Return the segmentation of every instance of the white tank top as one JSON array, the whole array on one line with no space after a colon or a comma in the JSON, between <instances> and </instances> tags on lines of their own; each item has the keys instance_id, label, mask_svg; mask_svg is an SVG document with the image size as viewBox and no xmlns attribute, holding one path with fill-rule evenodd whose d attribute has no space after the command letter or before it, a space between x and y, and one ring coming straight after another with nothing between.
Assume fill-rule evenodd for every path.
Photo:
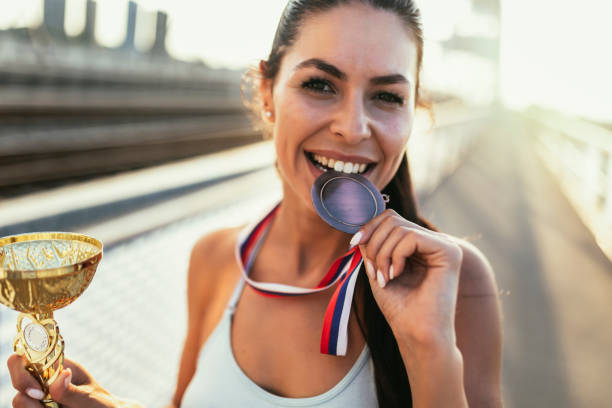
<instances>
[{"instance_id":1,"label":"white tank top","mask_svg":"<svg viewBox=\"0 0 612 408\"><path fill-rule=\"evenodd\" d=\"M333 408L372 408L378 406L375 387L373 366L367 344L354 365L341 381L325 393L305 398L286 398L271 393L256 384L244 373L235 360L231 347L231 322L235 308L245 283L242 277L238 283L219 323L207 340L200 353L196 372L183 397L181 408L236 408L308 407Z\"/></svg>"}]
</instances>

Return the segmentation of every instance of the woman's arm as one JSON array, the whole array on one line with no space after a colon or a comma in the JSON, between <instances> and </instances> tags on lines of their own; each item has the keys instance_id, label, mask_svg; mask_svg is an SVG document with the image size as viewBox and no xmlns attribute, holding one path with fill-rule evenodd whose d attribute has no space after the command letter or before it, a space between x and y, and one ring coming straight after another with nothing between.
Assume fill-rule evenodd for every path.
<instances>
[{"instance_id":1,"label":"woman's arm","mask_svg":"<svg viewBox=\"0 0 612 408\"><path fill-rule=\"evenodd\" d=\"M501 407L501 363L502 341L498 293L492 268L482 253L473 244L457 239L463 253L455 320L456 341L451 344L438 344L434 341L415 350L406 350L403 342L399 338L400 351L411 382L415 406L428 406L427 404L417 405L417 401L428 401L429 406L444 406L443 401L458 401L451 406L488 407ZM463 389L467 401L462 400ZM434 401L439 397L439 402Z\"/></svg>"},{"instance_id":2,"label":"woman's arm","mask_svg":"<svg viewBox=\"0 0 612 408\"><path fill-rule=\"evenodd\" d=\"M497 286L492 267L481 251L469 242L459 241L464 254L460 278L455 320L455 328L457 339L457 345L463 357L465 389L470 407L502 407L501 386L502 343L501 310Z\"/></svg>"},{"instance_id":3,"label":"woman's arm","mask_svg":"<svg viewBox=\"0 0 612 408\"><path fill-rule=\"evenodd\" d=\"M407 343L398 338L398 344L411 386L413 406L418 408L431 407L468 407L463 379L463 360L459 349L453 344L434 344L422 345L418 348L414 349L407 347Z\"/></svg>"},{"instance_id":4,"label":"woman's arm","mask_svg":"<svg viewBox=\"0 0 612 408\"><path fill-rule=\"evenodd\" d=\"M467 408L468 404L463 379L463 358L456 344L453 324L436 324L445 320L452 320L452 312L441 313L431 304L436 304L441 309L447 309L450 304L454 306L452 282L448 290L435 293L426 290L421 292L426 299L420 299L407 293L416 289L415 286L422 286L423 282L417 283L404 273L404 279L396 277L397 281L392 281L382 289L378 282L378 269L370 259L366 257L366 269L374 296L388 321L396 339L410 383L413 406L417 408ZM452 267L449 271L428 271L434 273L453 275ZM415 314L408 319L405 318L409 309ZM413 320L411 324L401 320ZM424 280L428 277L421 277L417 281ZM400 288L400 279L405 282ZM443 315L447 315L451 319L445 319ZM412 297L407 303L403 301ZM383 293L389 290L389 294Z\"/></svg>"},{"instance_id":5,"label":"woman's arm","mask_svg":"<svg viewBox=\"0 0 612 408\"><path fill-rule=\"evenodd\" d=\"M494 297L487 307L471 306L467 319L481 321L469 330L460 325L459 340L455 320L460 308L465 308L465 301L458 302L459 292L464 298L466 285L459 283L467 278L476 281L485 282L487 289L493 287L491 295L496 295L492 273L486 259L469 246L449 235L429 230L407 220L391 210L385 210L382 214L369 221L352 240L353 245L358 243L366 264L366 269L374 298L396 337L411 384L414 407L467 407L469 402L475 406L499 406L499 365L501 350L498 306ZM466 373L480 381L465 383ZM471 338L466 340L465 333L471 333Z\"/></svg>"},{"instance_id":6,"label":"woman's arm","mask_svg":"<svg viewBox=\"0 0 612 408\"><path fill-rule=\"evenodd\" d=\"M205 303L204 305L205 296L199 296L198 293L205 288L202 284L205 271L205 263L202 255L206 252L209 244L206 236L198 241L192 250L191 254L187 276L187 309L188 313L187 326L187 332L180 361L176 389L172 401L175 407L179 407L184 393L196 370L197 358L201 342L202 324L204 317Z\"/></svg>"}]
</instances>

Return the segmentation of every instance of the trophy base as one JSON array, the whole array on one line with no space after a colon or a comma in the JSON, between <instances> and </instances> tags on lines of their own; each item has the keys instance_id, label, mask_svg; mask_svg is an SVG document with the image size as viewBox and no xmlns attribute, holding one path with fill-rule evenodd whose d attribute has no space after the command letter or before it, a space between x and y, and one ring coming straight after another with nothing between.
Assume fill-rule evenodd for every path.
<instances>
[{"instance_id":1,"label":"trophy base","mask_svg":"<svg viewBox=\"0 0 612 408\"><path fill-rule=\"evenodd\" d=\"M56 402L52 400L44 400L40 401L44 407L49 408L61 408L61 406Z\"/></svg>"}]
</instances>

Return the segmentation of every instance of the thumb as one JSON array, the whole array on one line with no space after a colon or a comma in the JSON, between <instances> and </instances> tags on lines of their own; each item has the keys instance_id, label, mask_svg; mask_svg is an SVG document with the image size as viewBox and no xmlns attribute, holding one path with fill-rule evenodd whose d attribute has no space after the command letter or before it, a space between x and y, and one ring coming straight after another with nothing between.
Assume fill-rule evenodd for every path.
<instances>
[{"instance_id":1,"label":"thumb","mask_svg":"<svg viewBox=\"0 0 612 408\"><path fill-rule=\"evenodd\" d=\"M90 407L92 402L90 396L81 388L71 383L72 377L72 370L69 368L65 368L56 379L49 387L49 392L53 400L59 403L65 408Z\"/></svg>"}]
</instances>

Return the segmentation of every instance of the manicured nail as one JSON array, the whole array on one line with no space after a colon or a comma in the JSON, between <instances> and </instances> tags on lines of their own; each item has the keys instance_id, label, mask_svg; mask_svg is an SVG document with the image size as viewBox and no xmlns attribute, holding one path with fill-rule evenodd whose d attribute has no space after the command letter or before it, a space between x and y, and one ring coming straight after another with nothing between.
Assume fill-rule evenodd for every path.
<instances>
[{"instance_id":1,"label":"manicured nail","mask_svg":"<svg viewBox=\"0 0 612 408\"><path fill-rule=\"evenodd\" d=\"M29 388L24 392L30 397L37 400L41 400L44 396L44 392L39 389L33 388Z\"/></svg>"},{"instance_id":2,"label":"manicured nail","mask_svg":"<svg viewBox=\"0 0 612 408\"><path fill-rule=\"evenodd\" d=\"M369 259L366 259L366 271L370 279L374 279L375 278L374 271L374 267L372 263L371 263Z\"/></svg>"},{"instance_id":3,"label":"manicured nail","mask_svg":"<svg viewBox=\"0 0 612 408\"><path fill-rule=\"evenodd\" d=\"M394 272L393 265L391 265L389 269L389 280L395 279L394 278Z\"/></svg>"},{"instance_id":4,"label":"manicured nail","mask_svg":"<svg viewBox=\"0 0 612 408\"><path fill-rule=\"evenodd\" d=\"M378 270L377 273L377 277L378 283L381 288L384 288L386 284L385 278L380 270Z\"/></svg>"},{"instance_id":5,"label":"manicured nail","mask_svg":"<svg viewBox=\"0 0 612 408\"><path fill-rule=\"evenodd\" d=\"M352 247L358 244L359 244L360 241L363 235L362 231L359 231L355 234L354 234L350 241L350 246Z\"/></svg>"},{"instance_id":6,"label":"manicured nail","mask_svg":"<svg viewBox=\"0 0 612 408\"><path fill-rule=\"evenodd\" d=\"M71 382L72 374L70 370L69 370L67 375L64 381L65 388L68 388Z\"/></svg>"}]
</instances>

